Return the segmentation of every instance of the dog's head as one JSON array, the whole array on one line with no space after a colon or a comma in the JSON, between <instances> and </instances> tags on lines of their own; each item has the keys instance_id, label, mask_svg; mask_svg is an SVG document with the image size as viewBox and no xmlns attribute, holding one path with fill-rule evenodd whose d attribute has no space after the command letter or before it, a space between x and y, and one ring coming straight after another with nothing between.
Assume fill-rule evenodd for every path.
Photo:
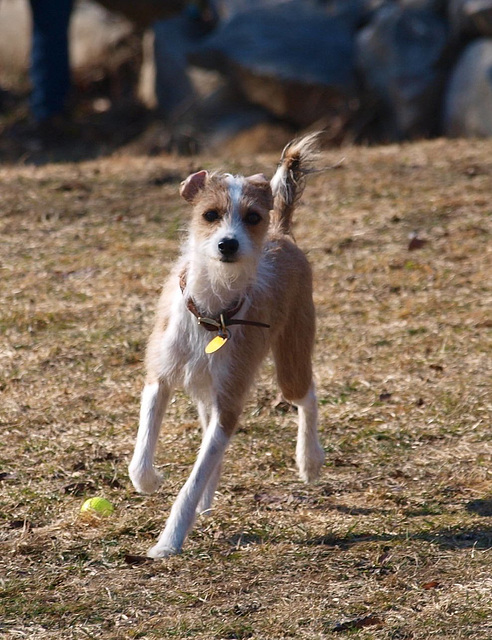
<instances>
[{"instance_id":1,"label":"dog's head","mask_svg":"<svg viewBox=\"0 0 492 640\"><path fill-rule=\"evenodd\" d=\"M233 280L251 277L257 266L269 224L269 212L273 205L273 197L269 181L261 174L245 177L239 177L226 174L210 174L204 170L189 176L181 185L180 192L183 198L193 205L193 215L190 235L192 258L206 261L208 272L212 270L226 279Z\"/></svg>"}]
</instances>

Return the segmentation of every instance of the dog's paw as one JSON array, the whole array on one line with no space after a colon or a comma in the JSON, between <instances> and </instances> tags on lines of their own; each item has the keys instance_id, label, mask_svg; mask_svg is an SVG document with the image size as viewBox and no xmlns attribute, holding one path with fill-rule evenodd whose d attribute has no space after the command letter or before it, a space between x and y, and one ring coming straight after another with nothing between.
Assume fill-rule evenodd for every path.
<instances>
[{"instance_id":1,"label":"dog's paw","mask_svg":"<svg viewBox=\"0 0 492 640\"><path fill-rule=\"evenodd\" d=\"M318 443L309 453L298 460L299 475L304 482L309 483L314 481L318 478L325 459L325 454L323 449Z\"/></svg>"},{"instance_id":2,"label":"dog's paw","mask_svg":"<svg viewBox=\"0 0 492 640\"><path fill-rule=\"evenodd\" d=\"M172 547L160 545L158 542L157 544L150 548L147 552L147 557L156 559L161 558L165 558L170 556L179 554L182 550Z\"/></svg>"},{"instance_id":3,"label":"dog's paw","mask_svg":"<svg viewBox=\"0 0 492 640\"><path fill-rule=\"evenodd\" d=\"M150 494L155 492L159 488L163 481L163 477L152 467L148 467L144 468L131 464L129 468L129 474L133 485L137 492L144 494Z\"/></svg>"}]
</instances>

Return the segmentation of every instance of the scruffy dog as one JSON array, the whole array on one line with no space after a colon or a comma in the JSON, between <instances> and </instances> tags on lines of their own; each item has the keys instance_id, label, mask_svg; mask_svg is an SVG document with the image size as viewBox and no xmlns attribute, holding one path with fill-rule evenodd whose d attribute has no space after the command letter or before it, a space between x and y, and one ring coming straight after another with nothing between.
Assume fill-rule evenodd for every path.
<instances>
[{"instance_id":1,"label":"scruffy dog","mask_svg":"<svg viewBox=\"0 0 492 640\"><path fill-rule=\"evenodd\" d=\"M247 177L201 171L191 175L181 184L180 193L193 207L190 230L181 258L168 279L161 296L154 329L149 341L146 360L147 375L142 397L139 426L134 453L128 470L137 492L152 493L159 487L162 479L153 466L156 443L166 406L176 385L183 385L196 402L203 431L202 445L190 476L179 493L158 541L148 552L149 557L164 557L179 552L197 514L210 509L220 474L223 455L236 426L259 365L272 349L279 386L285 398L297 406L299 423L296 458L301 478L308 483L317 477L325 456L317 436L317 404L311 364L315 327L311 269L305 256L290 237L292 215L304 188L304 178L316 153L316 133L288 143L284 150L277 171L270 182L261 173Z\"/></svg>"}]
</instances>

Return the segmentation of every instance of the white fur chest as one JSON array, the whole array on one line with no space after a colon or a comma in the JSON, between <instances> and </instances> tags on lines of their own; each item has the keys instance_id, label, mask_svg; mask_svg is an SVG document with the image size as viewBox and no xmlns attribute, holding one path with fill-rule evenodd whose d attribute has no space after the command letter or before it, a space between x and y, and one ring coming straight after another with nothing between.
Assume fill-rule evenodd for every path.
<instances>
[{"instance_id":1,"label":"white fur chest","mask_svg":"<svg viewBox=\"0 0 492 640\"><path fill-rule=\"evenodd\" d=\"M228 344L214 354L206 354L205 349L208 344L217 334L199 325L197 317L187 308L185 299L182 292L178 288L171 303L169 323L160 343L160 364L161 376L170 380L173 386L182 386L193 398L207 401L213 386L216 386L221 374L228 366Z\"/></svg>"}]
</instances>

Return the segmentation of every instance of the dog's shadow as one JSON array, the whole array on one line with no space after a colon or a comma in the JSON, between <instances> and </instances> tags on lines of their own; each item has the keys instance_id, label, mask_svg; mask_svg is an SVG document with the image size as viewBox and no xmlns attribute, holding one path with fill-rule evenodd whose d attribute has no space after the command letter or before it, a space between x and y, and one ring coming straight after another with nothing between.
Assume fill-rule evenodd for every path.
<instances>
[{"instance_id":1,"label":"dog's shadow","mask_svg":"<svg viewBox=\"0 0 492 640\"><path fill-rule=\"evenodd\" d=\"M466 505L466 510L470 512L478 515L484 517L492 517L492 498L487 499L480 499L474 500L470 502Z\"/></svg>"},{"instance_id":2,"label":"dog's shadow","mask_svg":"<svg viewBox=\"0 0 492 640\"><path fill-rule=\"evenodd\" d=\"M438 545L444 549L465 549L474 548L478 550L487 550L492 549L492 527L463 530L456 530L444 529L431 532L411 534L375 534L371 535L359 534L354 534L344 537L338 537L333 535L321 536L297 542L301 545L335 547L346 550L360 543L375 542L403 542L408 540L423 541Z\"/></svg>"},{"instance_id":3,"label":"dog's shadow","mask_svg":"<svg viewBox=\"0 0 492 640\"><path fill-rule=\"evenodd\" d=\"M295 542L301 546L320 547L329 547L347 550L361 543L382 542L403 542L409 540L426 542L438 545L442 548L456 550L474 548L478 550L485 550L492 549L492 520L490 526L481 526L471 529L446 528L412 534L405 532L394 534L349 534L345 536L338 536L331 534L298 540ZM258 545L264 543L268 537L244 532L235 534L228 539L229 544L236 549L251 545ZM492 499L478 499L467 503L465 507L466 511L473 513L485 518L492 518ZM334 505L335 510L353 515L369 515L378 509L360 508L350 508L339 505Z\"/></svg>"},{"instance_id":4,"label":"dog's shadow","mask_svg":"<svg viewBox=\"0 0 492 640\"><path fill-rule=\"evenodd\" d=\"M459 550L473 548L479 550L487 550L492 549L492 522L491 525L477 527L472 529L446 528L433 531L416 533L409 536L406 532L399 534L351 534L341 537L330 535L316 537L305 540L299 543L308 546L316 546L337 547L346 550L360 543L375 542L394 542L410 540L427 542L439 545L441 548ZM468 512L473 513L485 518L492 518L492 499L478 499L468 503L465 508Z\"/></svg>"}]
</instances>

